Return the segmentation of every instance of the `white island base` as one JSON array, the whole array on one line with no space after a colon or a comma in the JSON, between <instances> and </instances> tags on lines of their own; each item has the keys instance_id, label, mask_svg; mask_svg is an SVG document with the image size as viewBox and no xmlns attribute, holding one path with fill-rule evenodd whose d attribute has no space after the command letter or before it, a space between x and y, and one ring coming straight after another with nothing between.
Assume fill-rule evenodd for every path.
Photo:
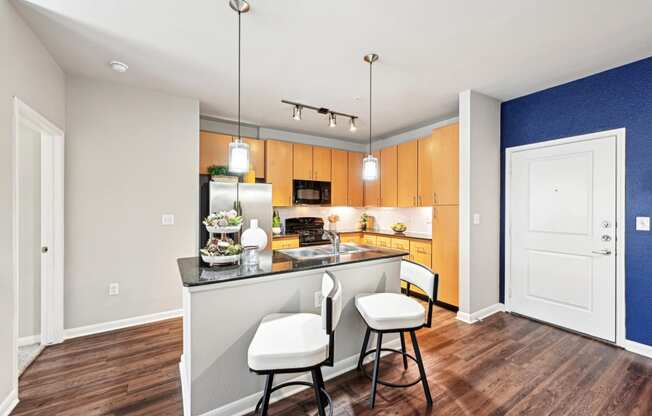
<instances>
[{"instance_id":1,"label":"white island base","mask_svg":"<svg viewBox=\"0 0 652 416\"><path fill-rule=\"evenodd\" d=\"M249 371L247 363L247 350L261 319L271 313L309 312L319 314L320 310L315 304L315 293L320 291L323 272L328 269L340 280L343 288L343 311L341 320L335 332L335 366L321 368L326 380L356 368L366 327L356 309L354 299L357 294L379 292L400 292L400 256L303 271L291 272L183 288L184 319L183 326L183 353L180 364L185 416L230 416L247 414L252 411L262 394L265 378ZM289 387L272 394L272 402L297 392L301 389ZM400 348L400 342L397 335L385 335L384 347ZM309 381L309 375L295 374L275 379L275 385L293 378ZM373 348L373 337L368 348Z\"/></svg>"}]
</instances>

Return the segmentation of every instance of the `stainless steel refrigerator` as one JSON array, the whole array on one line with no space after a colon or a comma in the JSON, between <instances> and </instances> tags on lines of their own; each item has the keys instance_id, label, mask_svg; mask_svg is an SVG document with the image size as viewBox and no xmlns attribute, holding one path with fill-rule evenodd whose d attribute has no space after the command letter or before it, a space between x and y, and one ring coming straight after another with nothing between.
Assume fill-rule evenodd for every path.
<instances>
[{"instance_id":1,"label":"stainless steel refrigerator","mask_svg":"<svg viewBox=\"0 0 652 416\"><path fill-rule=\"evenodd\" d=\"M234 202L239 200L242 212L243 220L242 230L249 228L251 219L257 219L259 227L267 233L268 239L267 249L271 247L272 231L272 217L273 213L272 202L272 184L231 183L210 182L209 187L209 213L229 210L234 208Z\"/></svg>"}]
</instances>

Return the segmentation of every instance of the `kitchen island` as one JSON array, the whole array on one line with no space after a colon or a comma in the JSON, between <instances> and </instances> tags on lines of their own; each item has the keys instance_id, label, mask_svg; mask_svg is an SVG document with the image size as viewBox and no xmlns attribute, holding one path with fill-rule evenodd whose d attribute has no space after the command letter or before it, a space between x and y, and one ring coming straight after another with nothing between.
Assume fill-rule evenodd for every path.
<instances>
[{"instance_id":1,"label":"kitchen island","mask_svg":"<svg viewBox=\"0 0 652 416\"><path fill-rule=\"evenodd\" d=\"M183 353L180 365L185 415L237 415L251 411L262 393L265 378L250 372L247 363L247 350L261 319L271 313L309 312L319 314L321 280L325 269L329 270L340 280L343 287L343 309L341 321L335 332L335 366L322 368L326 379L355 368L365 332L365 326L354 305L354 298L358 293L391 292L399 293L400 289L400 260L407 252L366 246L342 245L356 250L345 254L316 257L287 255L292 251L262 251L257 265L210 267L198 257L178 259L183 288ZM387 336L384 345L396 348L399 338ZM281 383L298 375L280 377L274 382ZM280 394L293 394L293 389L284 389Z\"/></svg>"}]
</instances>

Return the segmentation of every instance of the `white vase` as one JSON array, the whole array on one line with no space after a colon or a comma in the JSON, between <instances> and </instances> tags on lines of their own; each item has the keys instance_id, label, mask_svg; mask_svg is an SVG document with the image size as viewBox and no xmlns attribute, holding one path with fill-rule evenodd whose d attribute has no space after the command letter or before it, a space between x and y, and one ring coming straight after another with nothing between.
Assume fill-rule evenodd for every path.
<instances>
[{"instance_id":1,"label":"white vase","mask_svg":"<svg viewBox=\"0 0 652 416\"><path fill-rule=\"evenodd\" d=\"M264 230L258 227L258 219L251 219L250 223L250 227L242 233L241 238L241 246L257 246L259 250L263 250L266 247L268 239L267 235Z\"/></svg>"}]
</instances>

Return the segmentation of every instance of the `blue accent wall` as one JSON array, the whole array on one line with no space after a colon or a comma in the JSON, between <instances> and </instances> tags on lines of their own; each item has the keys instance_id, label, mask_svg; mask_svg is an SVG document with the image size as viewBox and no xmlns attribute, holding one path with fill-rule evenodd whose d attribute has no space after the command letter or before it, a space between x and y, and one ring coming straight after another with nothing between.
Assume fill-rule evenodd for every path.
<instances>
[{"instance_id":1,"label":"blue accent wall","mask_svg":"<svg viewBox=\"0 0 652 416\"><path fill-rule=\"evenodd\" d=\"M502 186L501 230L504 230L504 184L505 148L618 128L626 127L626 338L652 346L652 232L635 232L635 216L652 216L652 57L643 60L532 94L504 102L501 109L501 143L503 161ZM504 235L501 235L501 269L500 274L501 302L504 298Z\"/></svg>"}]
</instances>

